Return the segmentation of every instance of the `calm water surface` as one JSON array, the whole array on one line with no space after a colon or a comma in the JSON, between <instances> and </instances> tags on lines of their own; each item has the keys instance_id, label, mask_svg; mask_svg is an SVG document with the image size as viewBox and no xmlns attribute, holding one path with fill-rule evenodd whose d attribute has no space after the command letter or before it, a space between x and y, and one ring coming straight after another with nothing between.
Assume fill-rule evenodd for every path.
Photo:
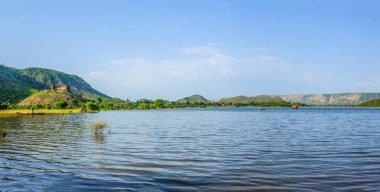
<instances>
[{"instance_id":1,"label":"calm water surface","mask_svg":"<svg viewBox=\"0 0 380 192\"><path fill-rule=\"evenodd\" d=\"M0 139L0 191L253 191L257 190L266 191L380 191L380 110L372 109L302 109L294 111L287 109L269 109L262 111L251 109L186 109L182 110L122 111L110 111L93 114L0 117L0 129L7 129L7 136ZM99 120L107 122L109 126L104 135L94 135L88 125Z\"/></svg>"}]
</instances>

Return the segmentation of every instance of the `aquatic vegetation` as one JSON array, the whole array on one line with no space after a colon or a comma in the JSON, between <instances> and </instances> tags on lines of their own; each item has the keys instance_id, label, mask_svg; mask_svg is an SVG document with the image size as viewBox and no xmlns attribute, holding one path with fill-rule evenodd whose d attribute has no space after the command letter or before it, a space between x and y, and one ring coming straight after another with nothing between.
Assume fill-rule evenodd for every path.
<instances>
[{"instance_id":1,"label":"aquatic vegetation","mask_svg":"<svg viewBox=\"0 0 380 192\"><path fill-rule=\"evenodd\" d=\"M1 128L0 129L0 138L5 138L7 135L7 131L5 129Z\"/></svg>"},{"instance_id":2,"label":"aquatic vegetation","mask_svg":"<svg viewBox=\"0 0 380 192\"><path fill-rule=\"evenodd\" d=\"M102 121L99 121L95 122L90 125L92 129L95 134L103 134L104 130L107 126L106 122Z\"/></svg>"},{"instance_id":3,"label":"aquatic vegetation","mask_svg":"<svg viewBox=\"0 0 380 192\"><path fill-rule=\"evenodd\" d=\"M74 135L79 135L83 133L83 129L79 128L73 128L72 130L71 128L71 133L69 134Z\"/></svg>"},{"instance_id":4,"label":"aquatic vegetation","mask_svg":"<svg viewBox=\"0 0 380 192\"><path fill-rule=\"evenodd\" d=\"M106 142L106 138L104 134L94 134L94 140L98 143L105 143Z\"/></svg>"}]
</instances>

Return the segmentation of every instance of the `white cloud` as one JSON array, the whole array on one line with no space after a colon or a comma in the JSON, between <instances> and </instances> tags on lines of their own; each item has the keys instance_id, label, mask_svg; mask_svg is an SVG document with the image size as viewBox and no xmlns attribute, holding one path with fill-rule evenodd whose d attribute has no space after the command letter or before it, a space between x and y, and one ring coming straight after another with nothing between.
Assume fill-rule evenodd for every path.
<instances>
[{"instance_id":1,"label":"white cloud","mask_svg":"<svg viewBox=\"0 0 380 192\"><path fill-rule=\"evenodd\" d=\"M92 71L86 74L85 73L85 77L90 78L94 78L103 76L107 74L109 72L102 70L98 71Z\"/></svg>"},{"instance_id":2,"label":"white cloud","mask_svg":"<svg viewBox=\"0 0 380 192\"><path fill-rule=\"evenodd\" d=\"M380 76L371 76L366 79L361 81L356 82L355 85L355 86L366 90L367 89L373 90L374 89L380 89Z\"/></svg>"},{"instance_id":3,"label":"white cloud","mask_svg":"<svg viewBox=\"0 0 380 192\"><path fill-rule=\"evenodd\" d=\"M294 84L301 82L306 82L315 83L327 77L319 75L325 72L310 65L289 65L280 57L268 54L254 57L240 57L225 53L213 44L186 48L182 49L175 59L170 59L156 60L148 58L122 58L113 60L105 64L103 68L97 69L85 75L88 81L103 90L112 95L124 98L129 98L136 99L149 96L154 98L161 97L169 99L176 99L180 97L195 93L210 92L209 95L214 98L222 95L226 96L229 90L246 90L251 91L254 95L255 84L259 90L261 86L269 86L273 87L273 83L276 83L276 87L285 87L285 85ZM236 96L244 92L236 92Z\"/></svg>"},{"instance_id":4,"label":"white cloud","mask_svg":"<svg viewBox=\"0 0 380 192\"><path fill-rule=\"evenodd\" d=\"M181 57L181 54L178 59L157 60L153 60L146 58L122 58L111 61L108 65L113 67L108 70L112 71L116 68L117 72L123 71L127 74L134 76L140 75L145 75L144 79L153 79L156 77L161 79L166 78L175 77L187 79L201 78L205 76L213 75L214 77L219 76L229 76L235 74L233 69L232 62L233 58L225 54L213 47L203 46L199 47L192 47L183 49L182 53L186 54L186 57ZM92 71L90 75L94 73L97 73Z\"/></svg>"},{"instance_id":5,"label":"white cloud","mask_svg":"<svg viewBox=\"0 0 380 192\"><path fill-rule=\"evenodd\" d=\"M153 61L143 58L121 58L123 59L118 59L111 61L111 63L121 65L145 65L149 63L150 64L154 63L153 62Z\"/></svg>"},{"instance_id":6,"label":"white cloud","mask_svg":"<svg viewBox=\"0 0 380 192\"><path fill-rule=\"evenodd\" d=\"M185 55L194 55L211 56L216 56L221 55L221 53L217 48L213 46L206 45L204 46L191 47L182 49L181 53Z\"/></svg>"}]
</instances>

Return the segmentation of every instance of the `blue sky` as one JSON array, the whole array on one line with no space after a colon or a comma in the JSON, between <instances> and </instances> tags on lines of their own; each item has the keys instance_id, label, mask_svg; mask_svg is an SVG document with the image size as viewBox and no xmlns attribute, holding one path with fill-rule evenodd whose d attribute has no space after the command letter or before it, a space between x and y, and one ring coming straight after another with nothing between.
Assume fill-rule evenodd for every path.
<instances>
[{"instance_id":1,"label":"blue sky","mask_svg":"<svg viewBox=\"0 0 380 192\"><path fill-rule=\"evenodd\" d=\"M32 0L0 0L0 63L17 68L24 68L29 66L50 68L81 76L95 88L109 95L126 99L151 98L176 99L197 93L211 99L229 96L267 94L275 95L306 93L364 92L380 92L380 11L380 1L356 0L315 1L307 0L298 1L262 0L198 0L168 0L134 1L56 0L52 1Z\"/></svg>"}]
</instances>

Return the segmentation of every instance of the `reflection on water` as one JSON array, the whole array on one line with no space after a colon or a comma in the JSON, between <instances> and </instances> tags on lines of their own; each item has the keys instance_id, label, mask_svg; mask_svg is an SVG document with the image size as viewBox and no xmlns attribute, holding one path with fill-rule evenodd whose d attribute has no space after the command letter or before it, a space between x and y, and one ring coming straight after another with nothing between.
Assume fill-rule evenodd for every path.
<instances>
[{"instance_id":1,"label":"reflection on water","mask_svg":"<svg viewBox=\"0 0 380 192\"><path fill-rule=\"evenodd\" d=\"M364 191L375 191L380 189L380 110L360 109L303 109L295 111L284 109L270 109L263 111L251 109L199 109L193 110L123 111L112 111L90 114L34 116L0 117L0 133L6 132L6 137L0 137L0 191L87 191L91 190L106 191L201 191L274 190L293 191L314 190L335 191L339 190ZM110 131L99 135L93 133L89 125L99 120L108 122Z\"/></svg>"},{"instance_id":2,"label":"reflection on water","mask_svg":"<svg viewBox=\"0 0 380 192\"><path fill-rule=\"evenodd\" d=\"M96 141L100 143L105 143L105 140L106 138L104 134L94 134L94 137L95 141Z\"/></svg>"}]
</instances>

